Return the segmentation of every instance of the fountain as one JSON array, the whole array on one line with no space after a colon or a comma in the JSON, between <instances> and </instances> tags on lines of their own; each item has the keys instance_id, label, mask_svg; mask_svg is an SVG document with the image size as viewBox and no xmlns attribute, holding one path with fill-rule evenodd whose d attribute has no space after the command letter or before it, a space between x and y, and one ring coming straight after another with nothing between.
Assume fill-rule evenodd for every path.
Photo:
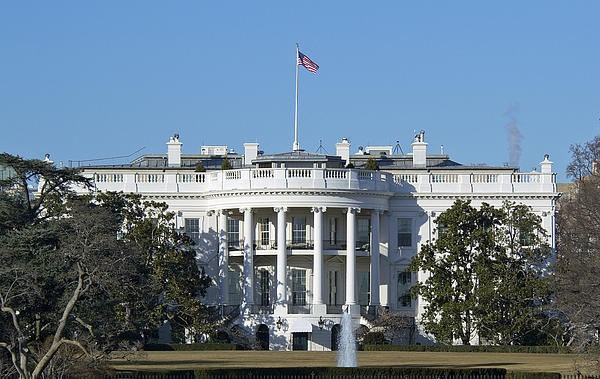
<instances>
[{"instance_id":1,"label":"fountain","mask_svg":"<svg viewBox=\"0 0 600 379\"><path fill-rule=\"evenodd\" d=\"M338 343L338 367L357 367L356 348L356 343L352 321L352 317L349 312L349 308L342 313L341 330Z\"/></svg>"}]
</instances>

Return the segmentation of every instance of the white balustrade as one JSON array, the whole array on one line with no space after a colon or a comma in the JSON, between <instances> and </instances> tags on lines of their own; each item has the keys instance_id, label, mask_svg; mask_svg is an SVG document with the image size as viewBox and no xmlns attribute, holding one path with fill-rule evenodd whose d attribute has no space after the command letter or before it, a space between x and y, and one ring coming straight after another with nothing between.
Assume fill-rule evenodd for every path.
<instances>
[{"instance_id":1,"label":"white balustrade","mask_svg":"<svg viewBox=\"0 0 600 379\"><path fill-rule=\"evenodd\" d=\"M305 168L257 168L254 169L216 170L204 173L182 172L151 173L146 170L138 173L128 172L104 172L87 174L94 182L97 189L102 191L151 192L202 192L241 189L274 189L313 188L371 190L395 192L451 193L532 192L555 192L555 174L533 173L400 173L394 174L376 171L343 169Z\"/></svg>"}]
</instances>

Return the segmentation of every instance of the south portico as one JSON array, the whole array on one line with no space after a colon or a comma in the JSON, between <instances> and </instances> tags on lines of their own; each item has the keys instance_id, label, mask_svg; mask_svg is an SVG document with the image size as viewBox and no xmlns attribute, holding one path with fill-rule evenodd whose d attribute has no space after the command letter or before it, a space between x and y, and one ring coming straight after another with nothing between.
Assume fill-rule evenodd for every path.
<instances>
[{"instance_id":1,"label":"south portico","mask_svg":"<svg viewBox=\"0 0 600 379\"><path fill-rule=\"evenodd\" d=\"M220 304L227 305L239 303L243 314L255 313L260 309L276 315L301 314L325 315L329 313L338 314L342 305L347 306L351 313L359 315L361 306L376 307L380 305L379 282L380 217L385 214L381 208L366 209L355 206L335 207L322 205L306 207L277 206L271 207L259 206L239 208L223 208L212 211L217 214L217 221ZM241 270L241 297L238 303L236 299L231 300L230 273L238 274L229 265L236 261ZM360 295L357 280L357 255L362 264ZM235 236L243 236L240 242ZM267 265L267 270L258 270ZM267 279L270 272L273 280ZM256 265L255 258L261 260ZM368 288L363 288L366 281Z\"/></svg>"}]
</instances>

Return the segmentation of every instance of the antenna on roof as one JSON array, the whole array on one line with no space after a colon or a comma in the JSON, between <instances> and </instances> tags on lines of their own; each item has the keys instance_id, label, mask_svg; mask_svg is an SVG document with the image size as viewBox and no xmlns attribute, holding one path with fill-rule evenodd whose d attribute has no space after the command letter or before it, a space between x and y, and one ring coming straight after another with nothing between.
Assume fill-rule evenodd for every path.
<instances>
[{"instance_id":1,"label":"antenna on roof","mask_svg":"<svg viewBox=\"0 0 600 379\"><path fill-rule=\"evenodd\" d=\"M397 153L399 150L401 154L404 155L404 153L402 149L398 140L397 139L395 147L393 149L392 153L393 155L397 155Z\"/></svg>"},{"instance_id":2,"label":"antenna on roof","mask_svg":"<svg viewBox=\"0 0 600 379\"><path fill-rule=\"evenodd\" d=\"M324 147L323 147L322 143L322 139L320 139L320 143L318 149L317 147L316 153L324 154L328 154L328 153Z\"/></svg>"}]
</instances>

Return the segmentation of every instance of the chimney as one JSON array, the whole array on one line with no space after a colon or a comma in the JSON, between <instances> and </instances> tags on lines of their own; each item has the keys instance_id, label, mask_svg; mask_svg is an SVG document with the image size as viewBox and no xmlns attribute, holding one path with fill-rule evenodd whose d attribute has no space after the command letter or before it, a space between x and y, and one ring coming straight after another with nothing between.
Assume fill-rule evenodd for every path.
<instances>
[{"instance_id":1,"label":"chimney","mask_svg":"<svg viewBox=\"0 0 600 379\"><path fill-rule=\"evenodd\" d=\"M344 137L341 143L337 143L335 144L336 148L336 155L341 157L345 162L345 165L348 165L350 162L349 158L350 150L350 145L351 145L348 141L348 139Z\"/></svg>"},{"instance_id":2,"label":"chimney","mask_svg":"<svg viewBox=\"0 0 600 379\"><path fill-rule=\"evenodd\" d=\"M415 136L413 144L412 142L412 146L413 152L412 150L413 166L415 168L426 168L426 153L428 144L424 142L424 130L421 130L419 134Z\"/></svg>"},{"instance_id":3,"label":"chimney","mask_svg":"<svg viewBox=\"0 0 600 379\"><path fill-rule=\"evenodd\" d=\"M252 164L252 160L256 159L258 154L258 150L259 144L257 143L244 143L244 150L245 148L244 157L244 164L245 166L249 166Z\"/></svg>"},{"instance_id":4,"label":"chimney","mask_svg":"<svg viewBox=\"0 0 600 379\"><path fill-rule=\"evenodd\" d=\"M553 162L549 161L549 155L547 154L545 154L544 159L544 161L540 162L541 170L542 173L552 173L552 166Z\"/></svg>"},{"instance_id":5,"label":"chimney","mask_svg":"<svg viewBox=\"0 0 600 379\"><path fill-rule=\"evenodd\" d=\"M170 138L169 142L166 143L168 150L167 149L168 167L181 167L181 148L182 144L179 140L179 134L174 134L174 136Z\"/></svg>"}]
</instances>

